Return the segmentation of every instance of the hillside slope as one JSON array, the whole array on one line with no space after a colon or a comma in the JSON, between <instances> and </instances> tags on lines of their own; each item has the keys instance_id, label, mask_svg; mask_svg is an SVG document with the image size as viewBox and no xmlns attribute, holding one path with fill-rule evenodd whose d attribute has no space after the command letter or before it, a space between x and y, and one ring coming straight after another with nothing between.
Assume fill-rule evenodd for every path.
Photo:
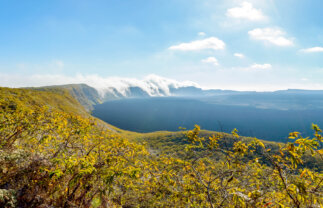
<instances>
[{"instance_id":1,"label":"hillside slope","mask_svg":"<svg viewBox=\"0 0 323 208\"><path fill-rule=\"evenodd\" d=\"M51 92L62 93L62 89L64 91L68 91L72 97L76 99L82 106L84 106L87 111L89 111L93 110L93 105L97 104L102 103L102 99L97 90L85 84L68 84L70 85L65 85L47 86L34 88L30 88L35 90Z\"/></svg>"},{"instance_id":2,"label":"hillside slope","mask_svg":"<svg viewBox=\"0 0 323 208\"><path fill-rule=\"evenodd\" d=\"M64 112L77 114L82 115L88 115L86 110L76 99L72 97L69 91L65 89L56 88L54 89L41 91L37 90L29 89L18 89L6 88L0 87L0 95L1 99L14 100L18 102L27 107L33 108L36 106L40 107L41 106L47 106L50 108Z\"/></svg>"},{"instance_id":3,"label":"hillside slope","mask_svg":"<svg viewBox=\"0 0 323 208\"><path fill-rule=\"evenodd\" d=\"M127 141L108 129L104 123L90 116L82 105L70 95L66 89L59 89L43 91L28 89L20 89L0 88L0 207L8 208L19 207L90 207L94 200L106 200L106 195L100 192L112 189L117 190L115 180L111 180L111 174L130 174L133 169L134 159L139 160L138 155L145 155L145 149L141 146ZM110 162L105 158L114 158ZM108 200L113 202L113 197ZM128 177L123 175L123 179ZM112 181L107 183L104 181Z\"/></svg>"},{"instance_id":4,"label":"hillside slope","mask_svg":"<svg viewBox=\"0 0 323 208\"><path fill-rule=\"evenodd\" d=\"M301 167L309 153L322 156L322 151L316 151L322 141L321 130L314 125L315 137L312 139L300 137L298 133L292 133L291 137L296 141L281 146L273 145L256 139L240 138L235 130L231 135L214 132L201 131L198 126L193 130L184 132L160 132L145 134L126 132L119 134L109 131L86 112L82 105L73 98L65 88L57 92L21 89L0 88L0 207L64 207L68 208L81 207L88 208L111 207L262 207L320 207L323 203L321 196L323 176L321 172ZM148 141L148 150L135 140ZM134 141L123 138L119 135L133 136Z\"/></svg>"}]
</instances>

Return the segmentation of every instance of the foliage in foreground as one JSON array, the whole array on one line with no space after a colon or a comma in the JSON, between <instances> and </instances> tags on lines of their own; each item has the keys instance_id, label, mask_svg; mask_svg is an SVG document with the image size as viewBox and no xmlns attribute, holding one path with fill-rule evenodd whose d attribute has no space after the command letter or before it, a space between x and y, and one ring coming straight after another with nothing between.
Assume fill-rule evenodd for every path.
<instances>
[{"instance_id":1,"label":"foliage in foreground","mask_svg":"<svg viewBox=\"0 0 323 208\"><path fill-rule=\"evenodd\" d=\"M179 131L175 132L162 131L160 132L156 132L133 135L129 135L132 140L140 143L146 142L147 144L146 148L150 151L150 153L157 156L162 155L167 155L183 159L186 157L187 153L185 150L185 148L189 142L185 133ZM248 144L254 141L253 137L240 136L237 138L231 134L222 132L218 132L206 130L199 130L199 136L201 137L208 138L217 135L222 138L218 142L218 148L223 149L229 149L233 147L234 143L240 141L243 143ZM309 151L302 156L303 164L299 164L298 168L299 167L306 167L313 170L318 171L323 171L323 166L322 161L319 154L312 155ZM253 154L249 154L243 157L243 162L247 162L253 159L258 158L262 164L270 165L271 164L261 152L253 152ZM259 140L265 145L267 149L271 149L270 152L272 154L280 154L279 150L283 143L279 143L270 141L263 140ZM197 158L209 153L204 152L206 151L212 151L207 148L201 148L194 152L194 157ZM225 155L220 152L214 152L213 150L211 159L221 160L225 159ZM209 142L207 138L204 142L205 143Z\"/></svg>"},{"instance_id":2,"label":"foliage in foreground","mask_svg":"<svg viewBox=\"0 0 323 208\"><path fill-rule=\"evenodd\" d=\"M278 153L274 152L258 139L248 142L240 141L236 131L231 132L237 140L230 146L219 145L223 140L221 133L208 137L200 137L200 127L186 133L187 142L182 158L165 155L150 155L144 146L124 139L114 133L100 127L92 120L75 114L58 111L53 108L37 106L28 107L13 96L0 99L0 207L148 207L323 207L323 174L307 168L299 168L305 154L318 155L322 163L321 130L313 124L314 138L303 138L296 132L290 134L291 142L280 146ZM261 160L254 155L262 155Z\"/></svg>"}]
</instances>

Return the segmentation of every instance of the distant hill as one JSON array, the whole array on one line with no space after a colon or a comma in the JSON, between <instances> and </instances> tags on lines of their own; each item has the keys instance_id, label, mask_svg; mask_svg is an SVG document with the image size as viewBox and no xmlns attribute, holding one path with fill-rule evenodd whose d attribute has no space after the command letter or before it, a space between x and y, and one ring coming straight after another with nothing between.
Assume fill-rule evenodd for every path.
<instances>
[{"instance_id":1,"label":"distant hill","mask_svg":"<svg viewBox=\"0 0 323 208\"><path fill-rule=\"evenodd\" d=\"M61 88L55 88L45 90L25 89L20 89L6 88L0 87L0 94L2 98L13 99L17 100L27 107L40 106L46 106L63 112L72 113L80 115L88 115L88 114L85 108L72 96L68 90Z\"/></svg>"},{"instance_id":2,"label":"distant hill","mask_svg":"<svg viewBox=\"0 0 323 208\"><path fill-rule=\"evenodd\" d=\"M56 92L59 89L65 89L89 111L93 110L95 105L114 100L133 98L166 97L183 97L196 99L205 102L215 104L233 106L246 106L264 109L294 110L318 109L323 108L323 90L303 90L293 89L270 92L243 91L239 91L212 89L203 89L196 86L198 85L182 83L158 77L150 77L152 78L139 82L124 80L112 80L111 83L106 83L99 87L92 87L85 84L76 84L49 86L30 88L36 90Z\"/></svg>"},{"instance_id":3,"label":"distant hill","mask_svg":"<svg viewBox=\"0 0 323 208\"><path fill-rule=\"evenodd\" d=\"M31 88L31 89L43 91L60 93L62 91L60 90L65 90L69 92L71 96L77 100L81 105L85 107L85 109L89 111L94 109L93 108L93 104L94 105L101 103L102 103L102 99L97 90L85 84L70 84L68 85L45 86L43 87Z\"/></svg>"}]
</instances>

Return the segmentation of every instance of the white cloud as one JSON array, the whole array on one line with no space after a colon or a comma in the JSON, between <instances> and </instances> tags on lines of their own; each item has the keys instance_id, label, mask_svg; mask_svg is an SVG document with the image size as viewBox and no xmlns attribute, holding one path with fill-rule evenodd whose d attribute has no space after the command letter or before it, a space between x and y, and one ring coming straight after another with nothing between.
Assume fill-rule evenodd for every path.
<instances>
[{"instance_id":1,"label":"white cloud","mask_svg":"<svg viewBox=\"0 0 323 208\"><path fill-rule=\"evenodd\" d=\"M204 32L199 32L198 35L199 36L204 37L202 36L206 36L206 33Z\"/></svg>"},{"instance_id":2,"label":"white cloud","mask_svg":"<svg viewBox=\"0 0 323 208\"><path fill-rule=\"evenodd\" d=\"M242 3L241 3L240 7L236 7L228 9L226 14L228 17L240 19L246 19L252 21L262 21L267 19L265 15L262 12L262 11L255 8L254 8L252 4L248 2L244 2Z\"/></svg>"},{"instance_id":3,"label":"white cloud","mask_svg":"<svg viewBox=\"0 0 323 208\"><path fill-rule=\"evenodd\" d=\"M234 53L234 56L240 58L244 58L245 57L244 54L240 53Z\"/></svg>"},{"instance_id":4,"label":"white cloud","mask_svg":"<svg viewBox=\"0 0 323 208\"><path fill-rule=\"evenodd\" d=\"M96 75L85 76L83 82L95 88L99 91L101 95L103 95L108 92L114 94L118 93L124 96L126 96L131 87L137 87L141 89L149 95L152 96L160 96L171 95L170 88L176 88L190 86L194 86L199 87L196 83L188 81L182 82L162 77L153 74L147 76L143 79L139 80L140 79L121 77L108 77L104 78Z\"/></svg>"},{"instance_id":5,"label":"white cloud","mask_svg":"<svg viewBox=\"0 0 323 208\"><path fill-rule=\"evenodd\" d=\"M214 57L209 57L207 58L202 60L203 63L209 63L214 65L217 66L219 65L218 60Z\"/></svg>"},{"instance_id":6,"label":"white cloud","mask_svg":"<svg viewBox=\"0 0 323 208\"><path fill-rule=\"evenodd\" d=\"M285 37L285 32L277 28L257 28L255 29L248 32L248 33L251 38L256 40L260 40L279 46L291 46L293 45L293 41Z\"/></svg>"},{"instance_id":7,"label":"white cloud","mask_svg":"<svg viewBox=\"0 0 323 208\"><path fill-rule=\"evenodd\" d=\"M323 47L311 47L313 48L309 48L300 50L302 52L306 53L310 53L323 52Z\"/></svg>"},{"instance_id":8,"label":"white cloud","mask_svg":"<svg viewBox=\"0 0 323 208\"><path fill-rule=\"evenodd\" d=\"M265 70L273 68L272 67L272 65L270 64L256 64L256 63L252 65L251 64L250 69L259 70Z\"/></svg>"},{"instance_id":9,"label":"white cloud","mask_svg":"<svg viewBox=\"0 0 323 208\"><path fill-rule=\"evenodd\" d=\"M211 37L202 40L198 40L187 43L183 43L169 47L170 50L191 51L198 51L207 49L220 50L225 48L225 43L221 40L215 37Z\"/></svg>"}]
</instances>

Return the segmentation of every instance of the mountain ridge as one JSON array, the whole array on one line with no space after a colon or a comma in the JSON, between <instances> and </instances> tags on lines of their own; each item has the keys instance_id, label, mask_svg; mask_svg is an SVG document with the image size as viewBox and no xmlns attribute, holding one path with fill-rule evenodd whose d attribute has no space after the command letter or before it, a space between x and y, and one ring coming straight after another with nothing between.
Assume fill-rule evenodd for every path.
<instances>
[{"instance_id":1,"label":"mountain ridge","mask_svg":"<svg viewBox=\"0 0 323 208\"><path fill-rule=\"evenodd\" d=\"M170 82L171 84L158 86L154 84L154 88L147 91L147 87L131 85L124 86L121 88L110 86L104 90L90 86L87 84L78 84L58 85L29 88L35 90L56 92L59 89L65 89L89 111L94 110L94 106L108 101L129 98L169 97L186 97L200 99L212 103L230 105L253 106L257 108L272 108L285 110L290 109L312 108L313 106L306 100L313 100L318 104L313 107L318 108L321 102L320 97L323 97L323 90L310 90L296 89L280 90L271 92L241 91L214 89L203 89L197 86L174 85Z\"/></svg>"},{"instance_id":2,"label":"mountain ridge","mask_svg":"<svg viewBox=\"0 0 323 208\"><path fill-rule=\"evenodd\" d=\"M93 105L99 104L102 103L102 99L96 89L85 84L69 84L67 85L59 85L47 86L32 88L28 88L31 89L38 90L40 91L57 92L59 93L62 89L68 91L72 97L76 99L82 106L84 106L87 111L89 111L93 110Z\"/></svg>"}]
</instances>

